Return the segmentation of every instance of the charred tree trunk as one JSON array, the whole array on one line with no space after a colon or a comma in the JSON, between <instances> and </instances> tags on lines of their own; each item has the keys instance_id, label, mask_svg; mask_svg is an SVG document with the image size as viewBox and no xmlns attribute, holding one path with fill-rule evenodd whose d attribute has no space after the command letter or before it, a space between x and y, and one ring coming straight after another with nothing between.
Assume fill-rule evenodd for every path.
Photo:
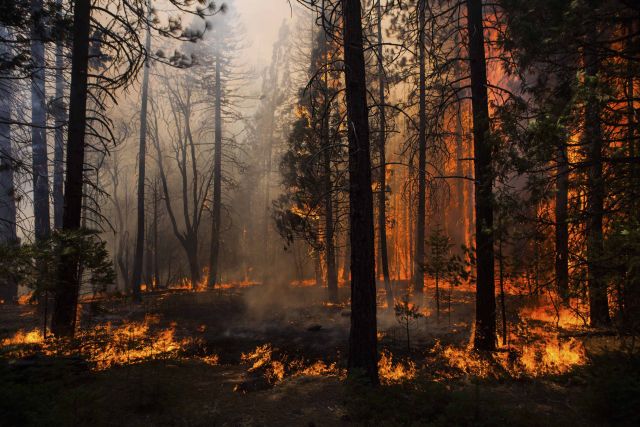
<instances>
[{"instance_id":1,"label":"charred tree trunk","mask_svg":"<svg viewBox=\"0 0 640 427\"><path fill-rule=\"evenodd\" d=\"M222 172L222 121L221 112L222 95L220 61L219 52L216 55L216 82L214 108L215 108L214 151L213 193L212 220L212 229L210 250L209 271L208 286L212 288L218 283L218 274L221 221L221 194Z\"/></svg>"},{"instance_id":2,"label":"charred tree trunk","mask_svg":"<svg viewBox=\"0 0 640 427\"><path fill-rule=\"evenodd\" d=\"M390 280L387 240L386 219L386 151L385 147L386 143L385 86L383 57L382 16L381 0L377 0L377 30L378 46L377 51L378 59L379 109L379 130L378 141L379 163L378 215L379 242L380 262L379 270L380 268L383 277L388 309L393 310L394 302L394 298Z\"/></svg>"},{"instance_id":3,"label":"charred tree trunk","mask_svg":"<svg viewBox=\"0 0 640 427\"><path fill-rule=\"evenodd\" d=\"M491 351L495 349L496 341L496 309L494 276L493 195L492 189L493 177L488 102L486 63L484 45L482 0L467 0L467 12L472 103L474 147L476 238L477 281L476 300L476 315L474 345L475 349Z\"/></svg>"},{"instance_id":4,"label":"charred tree trunk","mask_svg":"<svg viewBox=\"0 0 640 427\"><path fill-rule=\"evenodd\" d=\"M351 325L349 341L348 371L351 376L363 375L374 385L378 384L376 300L374 238L373 215L373 199L371 187L371 178L369 136L367 101L360 0L342 0L344 59L348 128L350 224L351 258Z\"/></svg>"},{"instance_id":5,"label":"charred tree trunk","mask_svg":"<svg viewBox=\"0 0 640 427\"><path fill-rule=\"evenodd\" d=\"M426 194L426 90L424 33L426 22L425 12L426 8L425 0L418 0L417 4L418 10L418 50L419 72L419 124L418 147L418 203L416 217L416 227L413 281L414 288L414 292L418 293L422 293L424 285L424 268L423 266L425 254L424 243L425 228Z\"/></svg>"},{"instance_id":6,"label":"charred tree trunk","mask_svg":"<svg viewBox=\"0 0 640 427\"><path fill-rule=\"evenodd\" d=\"M598 98L596 81L599 68L599 59L596 50L596 35L590 31L588 38L589 44L586 48L584 58L586 75L591 86L590 93L585 106L585 139L588 169L587 176L587 222L586 226L587 252L587 277L589 296L590 322L591 326L607 326L610 322L607 293L607 286L602 266L603 248L603 219L605 192L602 161L603 139L600 115L601 106Z\"/></svg>"},{"instance_id":7,"label":"charred tree trunk","mask_svg":"<svg viewBox=\"0 0 640 427\"><path fill-rule=\"evenodd\" d=\"M77 0L74 4L72 61L68 136L64 201L63 230L70 232L80 229L82 207L83 185L83 172L85 152L85 139L88 63L91 6L89 0ZM73 249L67 251L63 248L59 261L51 330L55 336L73 337L75 331L76 315L81 268L78 255Z\"/></svg>"},{"instance_id":8,"label":"charred tree trunk","mask_svg":"<svg viewBox=\"0 0 640 427\"><path fill-rule=\"evenodd\" d=\"M133 272L131 280L131 286L134 302L138 303L142 301L141 292L141 283L144 254L145 222L145 188L146 154L147 118L148 99L149 73L150 62L147 57L144 64L141 101L140 120L140 129L138 163L137 206L137 224L136 241L133 265ZM147 28L145 43L146 54L149 55L151 45L150 28Z\"/></svg>"}]
</instances>

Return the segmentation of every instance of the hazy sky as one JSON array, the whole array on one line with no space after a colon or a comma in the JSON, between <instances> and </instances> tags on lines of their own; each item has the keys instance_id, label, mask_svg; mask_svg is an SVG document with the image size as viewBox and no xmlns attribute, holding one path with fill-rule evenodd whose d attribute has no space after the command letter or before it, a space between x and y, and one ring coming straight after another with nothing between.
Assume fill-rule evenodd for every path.
<instances>
[{"instance_id":1,"label":"hazy sky","mask_svg":"<svg viewBox=\"0 0 640 427\"><path fill-rule=\"evenodd\" d=\"M235 0L236 5L246 30L246 40L249 45L246 51L246 63L249 65L255 65L258 70L264 66L268 66L271 59L272 47L277 38L279 29L282 22L291 20L291 8L296 6L296 0L291 0L291 4L286 0Z\"/></svg>"}]
</instances>

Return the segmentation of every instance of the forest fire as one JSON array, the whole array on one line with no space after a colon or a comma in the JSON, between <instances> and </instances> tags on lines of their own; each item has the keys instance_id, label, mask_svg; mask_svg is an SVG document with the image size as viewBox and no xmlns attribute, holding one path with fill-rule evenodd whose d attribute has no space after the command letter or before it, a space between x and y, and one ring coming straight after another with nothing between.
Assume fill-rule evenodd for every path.
<instances>
[{"instance_id":1,"label":"forest fire","mask_svg":"<svg viewBox=\"0 0 640 427\"><path fill-rule=\"evenodd\" d=\"M630 0L410 0L277 0L16 0L0 2L0 421L4 425L266 425L640 425L640 5Z\"/></svg>"}]
</instances>

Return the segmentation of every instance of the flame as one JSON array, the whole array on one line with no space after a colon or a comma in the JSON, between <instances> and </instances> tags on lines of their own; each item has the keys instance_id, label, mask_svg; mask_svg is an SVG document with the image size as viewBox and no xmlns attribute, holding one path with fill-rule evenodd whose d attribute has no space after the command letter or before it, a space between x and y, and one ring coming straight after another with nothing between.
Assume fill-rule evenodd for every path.
<instances>
[{"instance_id":1,"label":"flame","mask_svg":"<svg viewBox=\"0 0 640 427\"><path fill-rule=\"evenodd\" d=\"M541 344L525 346L520 360L526 371L533 376L537 376L547 374L561 374L567 372L575 366L586 363L586 353L583 343L573 338L564 341L560 341L557 334L544 340Z\"/></svg>"},{"instance_id":2,"label":"flame","mask_svg":"<svg viewBox=\"0 0 640 427\"><path fill-rule=\"evenodd\" d=\"M193 339L178 339L175 332L176 324L171 324L169 328L154 331L150 327L159 324L160 318L156 315L147 315L143 322L131 322L116 326L109 323L97 325L92 329L79 331L74 342L69 342L53 338L44 340L41 331L37 329L27 332L19 330L13 336L2 341L2 347L26 345L37 345L37 348L28 350L21 348L10 350L9 354L16 357L23 357L40 352L46 355L54 356L61 355L77 355L86 358L93 370L104 370L115 366L136 364L151 360L159 359L178 358L187 347L198 342ZM199 358L208 364L213 365L218 363L219 359L217 355L207 355Z\"/></svg>"},{"instance_id":3,"label":"flame","mask_svg":"<svg viewBox=\"0 0 640 427\"><path fill-rule=\"evenodd\" d=\"M553 304L549 303L530 307L525 307L520 310L520 317L528 319L555 324L559 327L566 328L584 326L584 320L574 311L563 306L559 306L555 307Z\"/></svg>"},{"instance_id":4,"label":"flame","mask_svg":"<svg viewBox=\"0 0 640 427\"><path fill-rule=\"evenodd\" d=\"M28 293L21 295L18 297L17 301L19 305L25 305L30 304L31 300L33 296L33 292L28 292Z\"/></svg>"},{"instance_id":5,"label":"flame","mask_svg":"<svg viewBox=\"0 0 640 427\"><path fill-rule=\"evenodd\" d=\"M21 329L16 332L12 337L8 338L2 340L2 346L18 345L29 344L35 344L43 342L43 336L42 331L35 327L33 330L27 332Z\"/></svg>"},{"instance_id":6,"label":"flame","mask_svg":"<svg viewBox=\"0 0 640 427\"><path fill-rule=\"evenodd\" d=\"M394 363L392 353L385 349L381 354L378 364L379 377L383 384L392 384L399 383L411 380L415 378L417 374L417 369L415 363L409 359L406 363L398 362Z\"/></svg>"},{"instance_id":7,"label":"flame","mask_svg":"<svg viewBox=\"0 0 640 427\"><path fill-rule=\"evenodd\" d=\"M321 360L314 361L313 363L309 363L302 358L293 359L289 359L286 354L282 354L272 347L272 345L267 343L257 347L252 351L248 353L242 353L241 360L245 363L249 365L248 372L260 372L270 385L274 385L281 382L287 377L312 376L344 376L344 372L339 369L335 363L328 364Z\"/></svg>"},{"instance_id":8,"label":"flame","mask_svg":"<svg viewBox=\"0 0 640 427\"><path fill-rule=\"evenodd\" d=\"M266 344L256 347L251 353L242 353L241 358L243 362L251 364L251 366L248 370L249 372L253 372L264 369L264 376L271 385L281 381L284 377L285 373L285 368L283 362L272 359L273 349L271 344Z\"/></svg>"},{"instance_id":9,"label":"flame","mask_svg":"<svg viewBox=\"0 0 640 427\"><path fill-rule=\"evenodd\" d=\"M311 287L316 286L316 282L315 279L307 279L303 280L294 280L289 283L293 287Z\"/></svg>"}]
</instances>

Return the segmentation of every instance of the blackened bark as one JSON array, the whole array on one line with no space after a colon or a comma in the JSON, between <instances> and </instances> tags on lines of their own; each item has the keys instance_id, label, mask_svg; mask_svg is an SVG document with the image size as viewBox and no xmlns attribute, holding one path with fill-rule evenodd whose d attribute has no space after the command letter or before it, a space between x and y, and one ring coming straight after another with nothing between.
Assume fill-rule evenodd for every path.
<instances>
[{"instance_id":1,"label":"blackened bark","mask_svg":"<svg viewBox=\"0 0 640 427\"><path fill-rule=\"evenodd\" d=\"M80 229L83 193L83 171L85 152L85 141L88 59L90 24L90 0L77 0L74 6L72 62L68 136L66 163L66 173L64 197L63 231L72 232ZM52 331L55 336L73 337L75 331L76 315L81 268L78 255L73 249L67 250L62 249L58 267L56 289L52 321Z\"/></svg>"},{"instance_id":2,"label":"blackened bark","mask_svg":"<svg viewBox=\"0 0 640 427\"><path fill-rule=\"evenodd\" d=\"M486 63L484 45L482 0L467 0L467 14L471 84L474 146L476 239L477 282L476 299L476 314L474 346L477 350L494 350L496 343L496 309L494 276L493 195L492 191L493 177L488 104Z\"/></svg>"},{"instance_id":3,"label":"blackened bark","mask_svg":"<svg viewBox=\"0 0 640 427\"><path fill-rule=\"evenodd\" d=\"M418 10L418 50L419 72L419 124L418 147L418 204L416 216L416 233L414 241L415 247L413 279L414 292L418 293L422 293L424 285L424 277L425 237L426 183L426 82L424 34L426 17L425 18L426 0L418 0L417 4Z\"/></svg>"},{"instance_id":4,"label":"blackened bark","mask_svg":"<svg viewBox=\"0 0 640 427\"><path fill-rule=\"evenodd\" d=\"M209 267L209 273L208 286L212 288L218 283L218 272L221 220L221 193L222 171L222 134L221 101L222 95L221 68L219 53L216 53L216 82L214 108L215 117L214 136L214 162L213 185L213 198L212 229Z\"/></svg>"},{"instance_id":5,"label":"blackened bark","mask_svg":"<svg viewBox=\"0 0 640 427\"><path fill-rule=\"evenodd\" d=\"M145 188L146 154L147 118L148 100L149 72L150 65L148 57L144 65L143 76L141 100L140 123L140 130L138 164L137 203L137 223L136 242L134 255L133 270L131 281L131 286L134 302L141 302L141 282L144 254L145 222ZM150 28L147 27L145 45L146 55L150 54L151 41L150 34Z\"/></svg>"},{"instance_id":6,"label":"blackened bark","mask_svg":"<svg viewBox=\"0 0 640 427\"><path fill-rule=\"evenodd\" d=\"M586 76L591 89L585 107L585 117L584 132L588 167L587 178L587 222L586 226L587 242L587 277L589 296L590 320L591 326L607 326L610 322L607 294L607 286L603 271L602 260L604 250L603 243L603 219L605 192L602 161L603 139L600 115L601 106L598 98L596 81L599 68L599 60L595 45L597 40L596 32L590 31L588 37L588 45L585 49L584 57Z\"/></svg>"},{"instance_id":7,"label":"blackened bark","mask_svg":"<svg viewBox=\"0 0 640 427\"><path fill-rule=\"evenodd\" d=\"M387 304L388 308L392 310L394 306L394 298L390 280L387 240L386 219L386 154L385 149L386 141L385 86L383 56L382 15L381 0L377 0L377 31L378 45L377 52L378 58L379 110L379 128L378 142L379 164L378 214L379 245L380 259L379 271L381 269L384 282Z\"/></svg>"},{"instance_id":8,"label":"blackened bark","mask_svg":"<svg viewBox=\"0 0 640 427\"><path fill-rule=\"evenodd\" d=\"M377 333L374 238L373 215L373 199L371 187L371 178L368 115L366 96L366 87L360 0L342 0L344 57L349 150L349 181L350 220L351 262L351 325L349 341L348 371L351 376L364 375L374 386L379 383L377 364Z\"/></svg>"}]
</instances>

